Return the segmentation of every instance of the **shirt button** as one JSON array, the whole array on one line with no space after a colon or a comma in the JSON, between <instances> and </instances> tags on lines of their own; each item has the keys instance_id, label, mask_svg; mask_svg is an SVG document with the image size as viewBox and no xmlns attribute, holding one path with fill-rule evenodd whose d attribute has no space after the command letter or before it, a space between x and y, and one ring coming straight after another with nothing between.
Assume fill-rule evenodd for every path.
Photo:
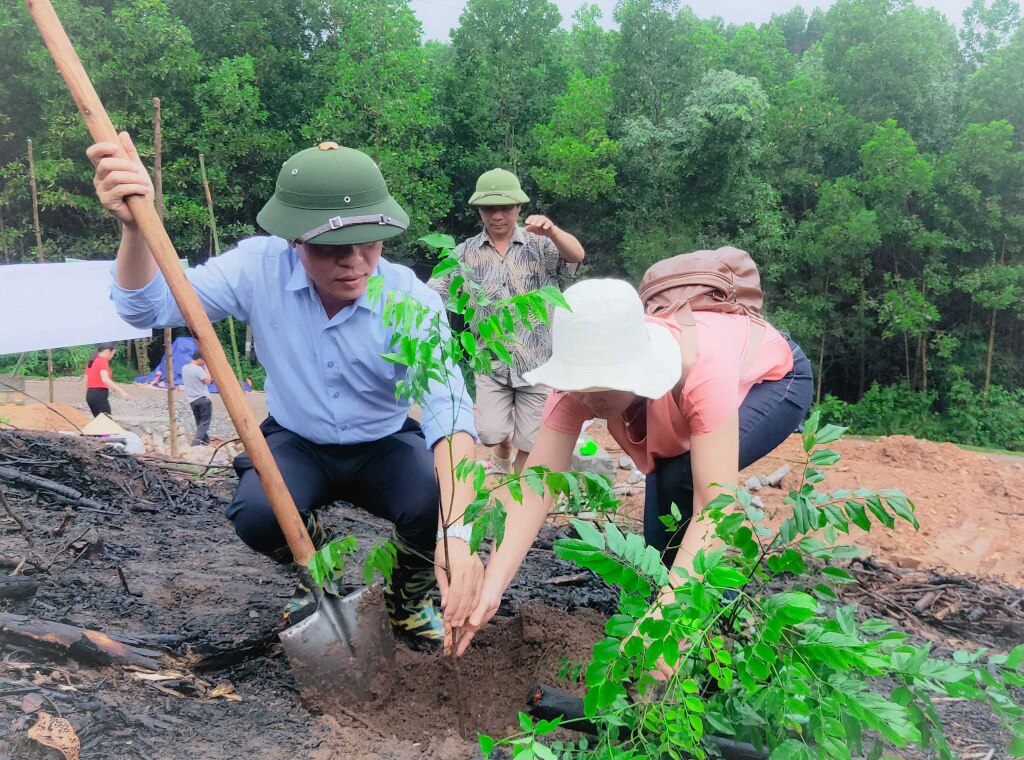
<instances>
[{"instance_id":1,"label":"shirt button","mask_svg":"<svg viewBox=\"0 0 1024 760\"><path fill-rule=\"evenodd\" d=\"M329 361L327 364L327 367L331 368L334 366L334 362L333 361Z\"/></svg>"},{"instance_id":2,"label":"shirt button","mask_svg":"<svg viewBox=\"0 0 1024 760\"><path fill-rule=\"evenodd\" d=\"M333 398L337 398L340 396L340 392L336 392L333 394Z\"/></svg>"}]
</instances>

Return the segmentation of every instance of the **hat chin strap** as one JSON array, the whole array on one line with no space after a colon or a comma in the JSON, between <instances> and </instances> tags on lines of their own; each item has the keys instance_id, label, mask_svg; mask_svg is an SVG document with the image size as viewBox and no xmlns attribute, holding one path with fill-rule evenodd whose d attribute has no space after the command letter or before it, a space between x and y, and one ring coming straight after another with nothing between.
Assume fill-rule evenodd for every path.
<instances>
[{"instance_id":1,"label":"hat chin strap","mask_svg":"<svg viewBox=\"0 0 1024 760\"><path fill-rule=\"evenodd\" d=\"M496 191L494 192L489 192L481 193L477 198L477 205L479 205L479 201L486 198L499 197L507 199L512 202L512 205L523 205L523 202L518 201L512 196L505 192Z\"/></svg>"},{"instance_id":2,"label":"hat chin strap","mask_svg":"<svg viewBox=\"0 0 1024 760\"><path fill-rule=\"evenodd\" d=\"M332 217L325 223L304 233L295 239L295 244L301 244L327 232L351 226L373 224L396 227L403 230L407 229L408 224L398 219L380 214L345 217L336 216Z\"/></svg>"}]
</instances>

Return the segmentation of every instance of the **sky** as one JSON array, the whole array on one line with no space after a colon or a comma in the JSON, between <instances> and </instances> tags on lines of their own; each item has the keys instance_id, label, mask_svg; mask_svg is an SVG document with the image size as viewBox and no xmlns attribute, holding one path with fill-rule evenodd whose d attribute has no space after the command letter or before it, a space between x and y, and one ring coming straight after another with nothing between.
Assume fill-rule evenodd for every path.
<instances>
[{"instance_id":1,"label":"sky","mask_svg":"<svg viewBox=\"0 0 1024 760\"><path fill-rule=\"evenodd\" d=\"M763 22L768 20L773 13L785 12L799 4L809 11L815 7L828 7L832 2L809 0L803 3L792 0L693 0L689 2L683 0L682 5L689 5L700 18L720 16L730 23ZM411 5L423 23L425 37L429 39L447 41L450 30L456 26L466 0L410 0ZM952 23L959 25L963 10L970 4L970 0L918 0L918 5L937 8ZM564 27L570 28L572 14L586 0L553 0L562 13ZM588 0L598 4L602 11L604 23L610 24L616 0Z\"/></svg>"}]
</instances>

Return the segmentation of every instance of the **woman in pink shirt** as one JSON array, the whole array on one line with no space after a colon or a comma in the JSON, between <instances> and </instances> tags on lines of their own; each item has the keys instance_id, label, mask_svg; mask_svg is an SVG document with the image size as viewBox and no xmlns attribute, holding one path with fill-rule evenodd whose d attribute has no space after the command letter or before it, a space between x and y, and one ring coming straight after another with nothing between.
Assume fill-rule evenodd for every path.
<instances>
[{"instance_id":1,"label":"woman in pink shirt","mask_svg":"<svg viewBox=\"0 0 1024 760\"><path fill-rule=\"evenodd\" d=\"M776 448L805 418L812 400L811 366L800 347L768 325L752 356L746 356L751 321L746 315L694 311L695 327L681 328L677 323L646 315L636 290L624 281L596 279L575 284L563 293L573 311L556 310L553 321L553 352L550 360L527 375L529 382L554 387L545 406L541 428L526 466L544 465L556 471L568 470L583 422L596 416L607 420L609 432L646 475L645 536L648 543L661 549L667 566L692 571L692 557L708 543L706 524L691 517L720 492L711 483L738 484L740 471ZM522 505L508 510L504 541L487 566L480 600L459 643L463 652L477 630L493 616L552 505L526 488ZM677 535L669 536L659 517L668 514L674 502L684 517Z\"/></svg>"}]
</instances>

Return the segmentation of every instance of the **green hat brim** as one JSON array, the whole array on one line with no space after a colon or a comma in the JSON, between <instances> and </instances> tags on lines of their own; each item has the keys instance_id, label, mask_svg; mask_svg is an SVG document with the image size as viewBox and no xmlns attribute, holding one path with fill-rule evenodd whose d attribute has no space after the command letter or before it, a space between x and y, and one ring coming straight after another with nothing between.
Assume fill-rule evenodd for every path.
<instances>
[{"instance_id":1,"label":"green hat brim","mask_svg":"<svg viewBox=\"0 0 1024 760\"><path fill-rule=\"evenodd\" d=\"M530 202L529 197L522 190L516 191L515 190L503 191L493 190L484 192L475 192L468 201L469 205L476 206L491 206L520 205Z\"/></svg>"},{"instance_id":2,"label":"green hat brim","mask_svg":"<svg viewBox=\"0 0 1024 760\"><path fill-rule=\"evenodd\" d=\"M382 202L356 208L326 209L307 209L290 206L273 197L266 203L257 216L257 223L268 232L289 241L297 239L336 216L342 217L379 214L399 220L408 227L410 217L391 195ZM359 224L325 232L305 242L321 245L359 244L387 240L406 231L399 227L380 224Z\"/></svg>"}]
</instances>

